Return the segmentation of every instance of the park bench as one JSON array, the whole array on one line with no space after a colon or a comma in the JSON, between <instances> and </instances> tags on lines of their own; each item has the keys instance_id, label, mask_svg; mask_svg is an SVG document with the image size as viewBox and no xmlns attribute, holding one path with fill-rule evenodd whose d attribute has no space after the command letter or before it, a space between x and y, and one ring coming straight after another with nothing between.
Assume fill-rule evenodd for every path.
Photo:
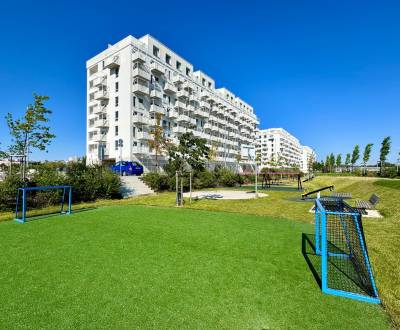
<instances>
[{"instance_id":1,"label":"park bench","mask_svg":"<svg viewBox=\"0 0 400 330\"><path fill-rule=\"evenodd\" d=\"M356 203L356 207L362 209L374 209L377 203L379 202L379 198L376 194L372 194L368 201L362 200L357 200Z\"/></svg>"},{"instance_id":2,"label":"park bench","mask_svg":"<svg viewBox=\"0 0 400 330\"><path fill-rule=\"evenodd\" d=\"M352 194L351 193L343 192L333 192L331 196L335 198L342 199L350 199L352 198Z\"/></svg>"}]
</instances>

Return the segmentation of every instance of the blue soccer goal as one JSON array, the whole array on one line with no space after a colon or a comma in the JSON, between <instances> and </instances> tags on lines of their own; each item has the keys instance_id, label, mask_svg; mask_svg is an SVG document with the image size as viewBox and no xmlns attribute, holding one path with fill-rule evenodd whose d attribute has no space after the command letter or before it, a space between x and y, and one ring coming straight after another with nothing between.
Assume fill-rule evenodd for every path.
<instances>
[{"instance_id":1,"label":"blue soccer goal","mask_svg":"<svg viewBox=\"0 0 400 330\"><path fill-rule=\"evenodd\" d=\"M315 203L315 251L316 255L321 257L321 286L324 293L340 296L373 303L380 303L368 255L363 229L360 212L350 206L341 199L317 199Z\"/></svg>"},{"instance_id":2,"label":"blue soccer goal","mask_svg":"<svg viewBox=\"0 0 400 330\"><path fill-rule=\"evenodd\" d=\"M60 214L71 214L72 210L72 186L66 185L62 185L60 186L50 186L28 187L18 188L16 200L15 220L18 222L25 223L27 219L27 211L29 207L35 208L36 207L41 206L40 201L50 203L54 200L54 203L60 203Z\"/></svg>"}]
</instances>

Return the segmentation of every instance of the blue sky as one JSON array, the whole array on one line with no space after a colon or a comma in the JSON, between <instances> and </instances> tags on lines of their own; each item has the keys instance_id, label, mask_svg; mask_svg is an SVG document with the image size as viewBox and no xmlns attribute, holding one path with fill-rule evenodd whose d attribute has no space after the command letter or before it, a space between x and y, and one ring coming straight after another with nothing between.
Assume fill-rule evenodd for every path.
<instances>
[{"instance_id":1,"label":"blue sky","mask_svg":"<svg viewBox=\"0 0 400 330\"><path fill-rule=\"evenodd\" d=\"M195 2L181 1L112 1L3 1L0 5L1 72L0 77L0 141L3 147L8 144L8 130L3 119L7 111L20 116L32 99L32 92L49 95L52 100L47 104L53 111L51 125L57 137L49 149L49 154L34 152L33 159L65 159L73 155L84 155L85 148L85 61L105 48L130 34L137 37L149 33L214 78L219 87L225 86L253 106L261 122L260 128L283 127L300 139L302 143L315 148L320 158L331 152L344 154L351 151L355 144L374 143L373 162L377 159L381 140L389 134L392 138L391 161L395 161L400 148L399 110L400 106L400 1L203 1Z\"/></svg>"}]
</instances>

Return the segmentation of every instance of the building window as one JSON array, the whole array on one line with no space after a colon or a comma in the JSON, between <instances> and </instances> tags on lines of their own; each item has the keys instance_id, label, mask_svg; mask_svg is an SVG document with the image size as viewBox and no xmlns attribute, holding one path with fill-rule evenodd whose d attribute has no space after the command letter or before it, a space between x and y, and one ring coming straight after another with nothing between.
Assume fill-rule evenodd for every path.
<instances>
[{"instance_id":1,"label":"building window","mask_svg":"<svg viewBox=\"0 0 400 330\"><path fill-rule=\"evenodd\" d=\"M133 105L135 108L136 104L136 98L137 97L133 96Z\"/></svg>"},{"instance_id":2,"label":"building window","mask_svg":"<svg viewBox=\"0 0 400 330\"><path fill-rule=\"evenodd\" d=\"M115 107L118 107L119 103L119 98L117 95L115 98Z\"/></svg>"},{"instance_id":3,"label":"building window","mask_svg":"<svg viewBox=\"0 0 400 330\"><path fill-rule=\"evenodd\" d=\"M171 56L167 54L165 56L165 62L170 65L171 63Z\"/></svg>"},{"instance_id":4,"label":"building window","mask_svg":"<svg viewBox=\"0 0 400 330\"><path fill-rule=\"evenodd\" d=\"M203 77L202 80L202 85L205 86L206 81Z\"/></svg>"},{"instance_id":5,"label":"building window","mask_svg":"<svg viewBox=\"0 0 400 330\"><path fill-rule=\"evenodd\" d=\"M115 121L118 121L119 117L119 112L117 111L115 111Z\"/></svg>"},{"instance_id":6,"label":"building window","mask_svg":"<svg viewBox=\"0 0 400 330\"><path fill-rule=\"evenodd\" d=\"M115 92L118 92L119 90L119 82L115 82Z\"/></svg>"},{"instance_id":7,"label":"building window","mask_svg":"<svg viewBox=\"0 0 400 330\"><path fill-rule=\"evenodd\" d=\"M212 87L211 82L208 82L208 87L211 88Z\"/></svg>"},{"instance_id":8,"label":"building window","mask_svg":"<svg viewBox=\"0 0 400 330\"><path fill-rule=\"evenodd\" d=\"M133 127L132 130L133 137L136 137L136 127Z\"/></svg>"},{"instance_id":9,"label":"building window","mask_svg":"<svg viewBox=\"0 0 400 330\"><path fill-rule=\"evenodd\" d=\"M115 68L115 77L118 78L119 76L119 67Z\"/></svg>"},{"instance_id":10,"label":"building window","mask_svg":"<svg viewBox=\"0 0 400 330\"><path fill-rule=\"evenodd\" d=\"M190 68L186 68L186 75L189 76L190 76Z\"/></svg>"},{"instance_id":11,"label":"building window","mask_svg":"<svg viewBox=\"0 0 400 330\"><path fill-rule=\"evenodd\" d=\"M181 63L178 61L176 61L176 69L181 70Z\"/></svg>"},{"instance_id":12,"label":"building window","mask_svg":"<svg viewBox=\"0 0 400 330\"><path fill-rule=\"evenodd\" d=\"M118 150L119 145L119 141L117 140L115 140L115 150Z\"/></svg>"},{"instance_id":13,"label":"building window","mask_svg":"<svg viewBox=\"0 0 400 330\"><path fill-rule=\"evenodd\" d=\"M159 57L159 48L153 45L153 55L157 57Z\"/></svg>"},{"instance_id":14,"label":"building window","mask_svg":"<svg viewBox=\"0 0 400 330\"><path fill-rule=\"evenodd\" d=\"M115 126L115 136L118 136L119 131L118 126Z\"/></svg>"},{"instance_id":15,"label":"building window","mask_svg":"<svg viewBox=\"0 0 400 330\"><path fill-rule=\"evenodd\" d=\"M138 98L139 103L142 104L143 104L143 99L142 98Z\"/></svg>"}]
</instances>

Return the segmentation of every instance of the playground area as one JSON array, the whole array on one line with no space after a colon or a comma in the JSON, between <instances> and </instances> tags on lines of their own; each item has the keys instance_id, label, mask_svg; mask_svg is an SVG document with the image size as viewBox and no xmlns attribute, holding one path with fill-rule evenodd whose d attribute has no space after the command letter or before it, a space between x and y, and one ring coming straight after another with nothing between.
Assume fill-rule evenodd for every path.
<instances>
[{"instance_id":1,"label":"playground area","mask_svg":"<svg viewBox=\"0 0 400 330\"><path fill-rule=\"evenodd\" d=\"M195 191L191 193L183 193L184 198L190 198L190 196L195 200L203 199L226 200L242 200L258 198L267 197L268 195L262 192L256 193L255 191L233 190L207 190L203 191Z\"/></svg>"},{"instance_id":2,"label":"playground area","mask_svg":"<svg viewBox=\"0 0 400 330\"><path fill-rule=\"evenodd\" d=\"M143 327L155 327L162 324L172 328L192 327L203 328L304 328L311 326L317 328L365 328L388 329L391 324L381 306L323 294L302 253L302 234L313 235L315 214L308 212L316 199L312 195L303 200L302 195L331 185L335 188L320 191L320 198L328 197L335 193L352 193L352 198L345 201L354 206L357 199L368 199L373 192L381 197L377 209L384 217L363 219L364 232L379 294L386 312L398 323L400 314L396 297L400 294L398 284L400 271L396 255L400 247L397 239L400 217L398 205L400 186L394 181L363 178L347 178L318 177L304 184L301 192L297 188L297 182L274 184L268 189L259 189L267 198L236 199L208 198L191 199L184 194L185 204L180 208L175 207L175 193L171 192L117 201L99 201L95 203L74 205L72 215L56 215L29 222L23 225L13 222L0 223L0 246L4 252L0 258L0 263L5 266L1 275L0 288L5 293L4 303L0 309L0 323L6 325L31 323L33 327L66 328L79 324L125 328L134 324ZM232 192L254 193L254 185L232 188L202 191L198 194L228 194ZM56 301L63 301L62 306L55 309Z\"/></svg>"}]
</instances>

